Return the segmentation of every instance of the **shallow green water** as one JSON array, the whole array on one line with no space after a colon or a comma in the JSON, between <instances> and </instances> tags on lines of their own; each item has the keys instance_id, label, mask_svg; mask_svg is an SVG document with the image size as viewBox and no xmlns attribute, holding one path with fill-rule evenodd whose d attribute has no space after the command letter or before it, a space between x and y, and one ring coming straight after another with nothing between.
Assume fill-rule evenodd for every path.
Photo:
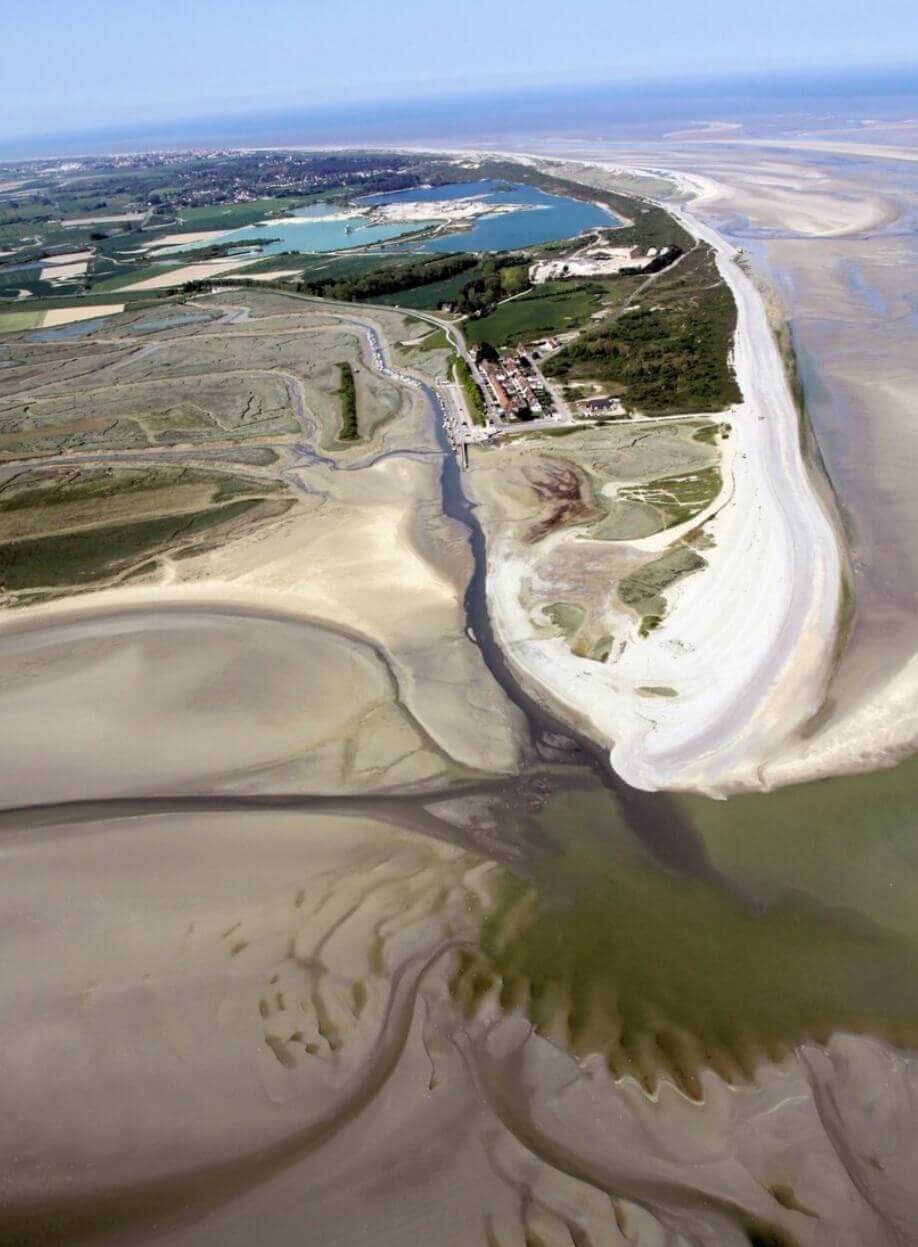
<instances>
[{"instance_id":1,"label":"shallow green water","mask_svg":"<svg viewBox=\"0 0 918 1247\"><path fill-rule=\"evenodd\" d=\"M660 797L655 818L688 817L697 833L700 866L691 873L662 867L628 826L614 795L596 785L553 794L525 835L525 876L506 883L498 911L485 926L482 958L468 958L456 986L465 1003L473 1006L498 974L505 1005L524 1009L545 1032L576 1051L603 1051L612 1070L632 1073L650 1086L663 1070L696 1092L698 1067L708 1064L732 1079L745 1078L761 1056L777 1057L803 1038L823 1039L837 1029L874 1033L906 1046L918 1044L918 758L895 770L718 802Z\"/></svg>"}]
</instances>

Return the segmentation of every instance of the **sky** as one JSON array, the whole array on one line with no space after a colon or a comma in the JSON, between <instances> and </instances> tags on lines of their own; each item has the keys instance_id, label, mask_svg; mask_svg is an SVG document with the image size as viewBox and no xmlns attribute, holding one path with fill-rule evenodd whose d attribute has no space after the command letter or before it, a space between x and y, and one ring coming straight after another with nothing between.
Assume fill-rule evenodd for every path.
<instances>
[{"instance_id":1,"label":"sky","mask_svg":"<svg viewBox=\"0 0 918 1247\"><path fill-rule=\"evenodd\" d=\"M619 0L469 0L437 5L425 0L161 0L147 6L123 0L3 0L0 22L0 136L20 138L117 123L238 114L266 108L313 108L338 102L453 94L478 88L608 83L750 72L918 64L918 4L913 0L724 0L657 0L651 5Z\"/></svg>"}]
</instances>

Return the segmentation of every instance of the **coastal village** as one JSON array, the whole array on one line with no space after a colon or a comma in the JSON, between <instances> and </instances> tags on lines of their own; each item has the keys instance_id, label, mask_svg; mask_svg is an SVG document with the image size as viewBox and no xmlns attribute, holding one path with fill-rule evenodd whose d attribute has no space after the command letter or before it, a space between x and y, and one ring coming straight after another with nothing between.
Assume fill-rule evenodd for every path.
<instances>
[{"instance_id":1,"label":"coastal village","mask_svg":"<svg viewBox=\"0 0 918 1247\"><path fill-rule=\"evenodd\" d=\"M607 418L621 419L627 416L620 399L606 395L582 398L570 403L563 395L557 384L548 380L539 368L538 359L559 349L564 342L558 338L539 339L526 347L506 350L501 353L479 350L475 362L489 408L489 421L495 432L508 423L526 423L547 419L566 424L576 419ZM564 338L571 341L577 334L567 334Z\"/></svg>"},{"instance_id":2,"label":"coastal village","mask_svg":"<svg viewBox=\"0 0 918 1247\"><path fill-rule=\"evenodd\" d=\"M469 372L483 399L483 412L466 411L464 415L446 423L450 439L457 448L464 442L486 442L522 426L534 432L555 425L570 426L630 418L622 400L594 385L562 386L544 374L542 364L582 334L582 327L502 346L499 350L485 341L466 355ZM649 247L644 252L634 247L611 247L605 232L599 229L574 240L572 249L557 257L537 260L529 266L528 277L532 288L567 279L617 276L650 277L675 263L681 253L677 246ZM602 308L590 318L593 322L606 318L610 309ZM451 314L453 306L445 303L439 311Z\"/></svg>"}]
</instances>

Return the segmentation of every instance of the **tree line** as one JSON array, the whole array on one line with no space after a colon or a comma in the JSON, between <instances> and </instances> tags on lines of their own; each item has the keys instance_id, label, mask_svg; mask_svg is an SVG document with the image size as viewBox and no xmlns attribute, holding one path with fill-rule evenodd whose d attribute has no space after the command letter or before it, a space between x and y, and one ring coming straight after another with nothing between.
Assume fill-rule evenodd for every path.
<instances>
[{"instance_id":1,"label":"tree line","mask_svg":"<svg viewBox=\"0 0 918 1247\"><path fill-rule=\"evenodd\" d=\"M302 292L316 296L341 301L365 301L451 278L476 266L478 260L472 255L460 254L393 267L372 269L368 272L350 277L329 278L302 282Z\"/></svg>"}]
</instances>

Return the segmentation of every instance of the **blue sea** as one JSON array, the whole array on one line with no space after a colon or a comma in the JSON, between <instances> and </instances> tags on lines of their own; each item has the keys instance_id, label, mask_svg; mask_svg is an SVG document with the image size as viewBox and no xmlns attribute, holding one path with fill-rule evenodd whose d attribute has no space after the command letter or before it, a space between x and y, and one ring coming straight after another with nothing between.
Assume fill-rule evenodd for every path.
<instances>
[{"instance_id":1,"label":"blue sea","mask_svg":"<svg viewBox=\"0 0 918 1247\"><path fill-rule=\"evenodd\" d=\"M657 80L620 79L609 83L472 91L440 97L343 102L314 107L278 109L125 125L46 135L0 138L0 159L230 146L431 145L494 147L562 140L640 142L656 139L688 122L729 121L741 123L746 136L757 137L803 129L810 133L829 130L856 117L893 121L918 115L918 91L913 64L897 69L875 69Z\"/></svg>"}]
</instances>

